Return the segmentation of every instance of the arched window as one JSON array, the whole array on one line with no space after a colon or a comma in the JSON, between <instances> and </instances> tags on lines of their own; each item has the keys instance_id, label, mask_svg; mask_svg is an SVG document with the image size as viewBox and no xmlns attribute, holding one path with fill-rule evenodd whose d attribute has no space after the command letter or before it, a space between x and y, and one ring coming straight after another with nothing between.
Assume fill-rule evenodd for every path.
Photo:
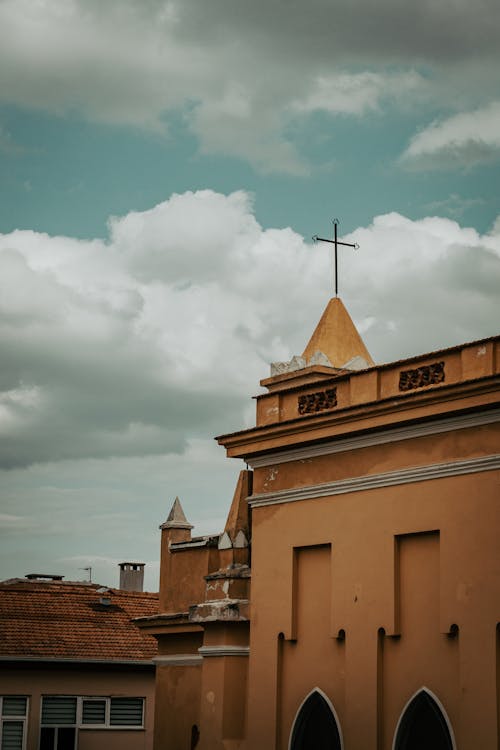
<instances>
[{"instance_id":1,"label":"arched window","mask_svg":"<svg viewBox=\"0 0 500 750\"><path fill-rule=\"evenodd\" d=\"M326 699L319 690L314 690L303 703L298 713L294 723L290 745L290 750L336 750L343 750L338 725L333 711Z\"/></svg>"},{"instance_id":2,"label":"arched window","mask_svg":"<svg viewBox=\"0 0 500 750\"><path fill-rule=\"evenodd\" d=\"M395 739L394 750L420 750L424 748L428 750L455 750L446 718L437 702L427 690L422 688L408 704L399 722Z\"/></svg>"}]
</instances>

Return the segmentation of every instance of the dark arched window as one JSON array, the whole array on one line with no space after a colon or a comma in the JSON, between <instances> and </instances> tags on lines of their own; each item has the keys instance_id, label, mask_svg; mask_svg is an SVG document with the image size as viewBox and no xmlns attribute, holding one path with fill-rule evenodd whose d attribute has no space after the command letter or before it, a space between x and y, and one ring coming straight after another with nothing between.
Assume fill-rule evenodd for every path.
<instances>
[{"instance_id":1,"label":"dark arched window","mask_svg":"<svg viewBox=\"0 0 500 750\"><path fill-rule=\"evenodd\" d=\"M306 700L299 711L294 724L291 743L291 750L337 750L342 750L340 735L335 717L328 703L319 691L315 690Z\"/></svg>"},{"instance_id":2,"label":"dark arched window","mask_svg":"<svg viewBox=\"0 0 500 750\"><path fill-rule=\"evenodd\" d=\"M424 748L428 750L453 750L453 744L447 722L438 704L426 690L421 690L409 703L401 719L397 732L395 750L420 750Z\"/></svg>"}]
</instances>

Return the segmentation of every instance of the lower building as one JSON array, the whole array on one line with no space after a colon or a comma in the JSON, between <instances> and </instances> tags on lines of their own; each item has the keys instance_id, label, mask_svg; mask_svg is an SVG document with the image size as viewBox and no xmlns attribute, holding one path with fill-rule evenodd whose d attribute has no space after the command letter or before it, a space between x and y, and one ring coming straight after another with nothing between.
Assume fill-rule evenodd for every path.
<instances>
[{"instance_id":1,"label":"lower building","mask_svg":"<svg viewBox=\"0 0 500 750\"><path fill-rule=\"evenodd\" d=\"M0 583L0 698L1 750L97 750L104 747L119 750L151 750L153 733L156 640L133 626L132 619L141 615L151 615L158 611L157 594L106 588L93 583L64 581L61 576L33 576L23 579L12 579Z\"/></svg>"}]
</instances>

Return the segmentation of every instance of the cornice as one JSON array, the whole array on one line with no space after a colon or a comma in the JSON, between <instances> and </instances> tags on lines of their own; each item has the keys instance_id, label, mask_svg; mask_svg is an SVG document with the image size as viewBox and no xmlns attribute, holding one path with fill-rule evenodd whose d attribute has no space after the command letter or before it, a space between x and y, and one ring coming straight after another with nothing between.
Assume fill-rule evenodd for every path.
<instances>
[{"instance_id":1,"label":"cornice","mask_svg":"<svg viewBox=\"0 0 500 750\"><path fill-rule=\"evenodd\" d=\"M400 470L344 479L330 482L273 492L256 494L249 497L248 501L252 508L349 493L449 477L472 473L496 470L500 469L500 454L496 454L482 457L416 467Z\"/></svg>"},{"instance_id":2,"label":"cornice","mask_svg":"<svg viewBox=\"0 0 500 750\"><path fill-rule=\"evenodd\" d=\"M153 660L157 666L197 666L201 665L203 660L201 655L195 654L170 654L168 655L157 655Z\"/></svg>"},{"instance_id":3,"label":"cornice","mask_svg":"<svg viewBox=\"0 0 500 750\"><path fill-rule=\"evenodd\" d=\"M488 411L465 414L447 418L440 418L421 423L411 424L400 428L378 429L361 435L284 450L270 451L266 454L249 457L246 462L253 468L259 468L297 460L301 460L378 445L415 438L421 437L490 424L500 421L500 409L493 409Z\"/></svg>"},{"instance_id":4,"label":"cornice","mask_svg":"<svg viewBox=\"0 0 500 750\"><path fill-rule=\"evenodd\" d=\"M225 645L217 645L215 646L203 646L198 649L199 654L204 658L211 657L242 656L247 657L249 656L249 646Z\"/></svg>"},{"instance_id":5,"label":"cornice","mask_svg":"<svg viewBox=\"0 0 500 750\"><path fill-rule=\"evenodd\" d=\"M187 613L178 613L174 614L166 613L146 617L134 618L132 621L137 627L148 632L156 637L177 633L180 634L202 632L204 627L189 620L189 614Z\"/></svg>"},{"instance_id":6,"label":"cornice","mask_svg":"<svg viewBox=\"0 0 500 750\"><path fill-rule=\"evenodd\" d=\"M207 536L201 539L193 539L181 542L169 542L169 549L173 551L177 551L195 548L205 547L216 546L218 540L218 536L211 536Z\"/></svg>"}]
</instances>

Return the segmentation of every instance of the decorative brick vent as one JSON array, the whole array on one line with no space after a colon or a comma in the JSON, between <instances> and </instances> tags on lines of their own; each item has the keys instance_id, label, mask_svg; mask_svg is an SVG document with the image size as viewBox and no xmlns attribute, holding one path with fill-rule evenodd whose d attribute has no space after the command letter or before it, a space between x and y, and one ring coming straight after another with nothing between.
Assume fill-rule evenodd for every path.
<instances>
[{"instance_id":1,"label":"decorative brick vent","mask_svg":"<svg viewBox=\"0 0 500 750\"><path fill-rule=\"evenodd\" d=\"M326 390L299 396L298 399L298 410L300 415L314 413L335 407L337 404L337 399L336 388L332 388Z\"/></svg>"},{"instance_id":2,"label":"decorative brick vent","mask_svg":"<svg viewBox=\"0 0 500 750\"><path fill-rule=\"evenodd\" d=\"M402 371L400 372L399 387L399 391L407 391L431 385L439 384L445 381L444 361L441 361L415 369Z\"/></svg>"}]
</instances>

